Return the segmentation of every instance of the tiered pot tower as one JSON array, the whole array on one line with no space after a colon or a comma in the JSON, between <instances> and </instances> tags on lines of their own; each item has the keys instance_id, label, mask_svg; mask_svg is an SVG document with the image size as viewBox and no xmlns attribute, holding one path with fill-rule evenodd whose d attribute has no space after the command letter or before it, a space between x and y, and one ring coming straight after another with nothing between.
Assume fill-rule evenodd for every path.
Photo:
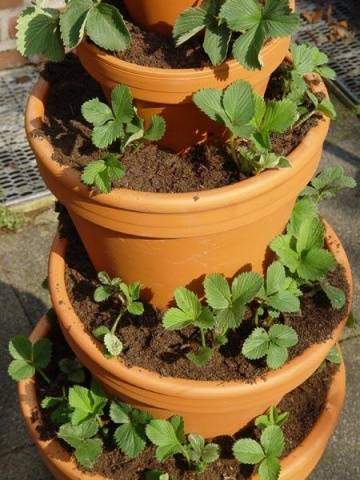
<instances>
[{"instance_id":1,"label":"tiered pot tower","mask_svg":"<svg viewBox=\"0 0 360 480\"><path fill-rule=\"evenodd\" d=\"M264 274L268 264L268 246L275 237L282 234L289 220L297 198L313 177L318 167L330 120L325 116L309 130L296 148L287 156L291 168L271 169L231 185L206 191L168 194L116 188L107 194L98 194L82 183L78 170L57 163L53 158L54 148L49 139L33 134L43 126L49 84L41 78L31 92L26 111L26 131L43 179L57 198L66 208L96 271L103 271L128 283L139 281L144 293L141 298L161 311L171 307L175 288L186 285L202 299L204 277L217 271L228 279L245 270ZM351 304L351 271L343 248L332 227L326 223L326 245L344 270L348 285L347 302L342 319L327 340L310 346L282 366L252 381L210 381L173 378L146 369L128 365L119 357L108 359L103 354L101 344L84 326L70 301L65 282L66 239L56 238L49 258L49 285L52 303L65 339L79 360L101 383L107 393L139 409L148 411L156 418L168 418L177 414L184 418L186 433L196 432L207 438L236 434L255 418L279 403L284 396L302 384L321 366L331 349L339 340L345 327ZM219 66L187 69L151 68L127 62L103 50L87 38L77 47L77 55L84 68L101 86L109 101L113 87L120 84L130 87L139 116L148 122L153 114L161 114L167 122L166 134L160 142L161 146L179 152L207 139L209 132L221 139L225 130L200 111L192 101L193 94L204 88L223 89L238 80L246 80L257 94L264 96L270 77L289 54L290 37L270 39L261 51L263 66L260 70L248 70L235 60L229 60ZM312 431L299 447L282 460L281 480L302 480L308 477L320 458L339 417L345 393L344 369L343 364L331 384L326 407ZM77 464L59 442L41 440L31 416L38 403L32 380L19 382L20 405L28 427L44 461L56 478L106 480L101 475L80 471ZM145 29L170 35L176 19L181 12L202 2L192 0L125 0L124 4L134 22ZM47 320L42 320L31 336L33 341L46 336L50 328ZM327 92L324 83L319 80L313 88L326 98Z\"/></svg>"}]
</instances>

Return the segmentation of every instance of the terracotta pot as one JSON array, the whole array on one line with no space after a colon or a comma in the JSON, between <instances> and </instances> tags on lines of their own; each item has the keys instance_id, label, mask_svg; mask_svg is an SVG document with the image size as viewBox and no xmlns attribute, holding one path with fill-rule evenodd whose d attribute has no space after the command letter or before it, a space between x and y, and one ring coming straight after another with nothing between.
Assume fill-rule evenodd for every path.
<instances>
[{"instance_id":1,"label":"terracotta pot","mask_svg":"<svg viewBox=\"0 0 360 480\"><path fill-rule=\"evenodd\" d=\"M345 369L343 364L334 378L328 396L327 403L322 414L312 430L303 443L281 462L282 468L280 480L305 480L319 461L330 437L339 419L345 395ZM42 441L37 430L42 421L40 415L34 422L33 415L34 410L40 411L34 381L26 380L18 383L18 392L21 411L27 428L44 462L57 480L109 480L102 476L80 471L73 459L57 440ZM31 336L34 341L48 335L50 328L45 316L37 325ZM250 480L259 480L257 474Z\"/></svg>"},{"instance_id":2,"label":"terracotta pot","mask_svg":"<svg viewBox=\"0 0 360 480\"><path fill-rule=\"evenodd\" d=\"M186 432L196 431L206 437L214 437L220 435L234 434L242 428L252 419L266 410L269 406L277 404L283 396L301 384L312 375L322 362L331 348L339 339L346 323L348 311L341 323L334 331L330 339L320 344L311 346L303 354L292 360L279 370L273 371L251 383L242 382L202 381L164 377L154 372L139 368L128 368L120 358L110 360L105 358L101 350L101 344L87 331L75 312L68 297L64 280L66 241L55 239L49 262L49 285L52 302L57 314L62 331L68 343L79 359L102 384L109 393L141 409L149 411L156 417L165 418L177 414L184 417ZM347 258L338 238L331 228L327 225L327 239L330 250L335 254L338 261L345 269L348 282L352 284L351 273Z\"/></svg>"},{"instance_id":3,"label":"terracotta pot","mask_svg":"<svg viewBox=\"0 0 360 480\"><path fill-rule=\"evenodd\" d=\"M136 24L147 30L155 31L166 35L171 36L173 27L178 16L181 13L191 7L198 6L202 0L123 0L129 13Z\"/></svg>"},{"instance_id":4,"label":"terracotta pot","mask_svg":"<svg viewBox=\"0 0 360 480\"><path fill-rule=\"evenodd\" d=\"M110 99L110 93L115 84L124 84L130 87L140 116L148 122L153 114L160 114L166 119L167 125L166 133L160 144L175 151L181 151L203 140L208 134L221 136L223 129L204 114L192 103L192 94L203 88L224 88L236 80L243 79L250 83L257 93L264 95L270 77L274 70L280 65L288 51L291 38L279 38L268 42L264 47L261 54L264 66L261 70L247 70L234 59L219 66L194 69L166 69L145 67L123 61L84 40L77 49L78 56L85 69L101 84L106 96ZM168 7L179 2L162 0L129 0L128 5L145 4L151 4L151 10L154 4L166 3ZM296 2L293 0L289 3L294 7ZM182 4L191 2L183 0ZM138 16L142 15L138 9Z\"/></svg>"},{"instance_id":5,"label":"terracotta pot","mask_svg":"<svg viewBox=\"0 0 360 480\"><path fill-rule=\"evenodd\" d=\"M40 80L35 86L28 103L26 114L26 128L29 141L37 159L40 172L50 190L67 208L96 269L123 278L126 282L140 281L148 294L147 298L160 308L166 307L171 300L175 287L189 285L200 293L203 275L216 271L231 278L240 268L262 272L268 245L274 237L282 232L289 218L297 197L313 176L321 158L323 143L328 132L329 120L325 118L307 134L301 143L288 157L292 167L278 170L270 170L236 184L214 190L180 194L147 193L123 189L114 189L109 195L97 195L82 184L78 170L60 165L52 159L53 148L47 139L32 135L33 131L41 127L44 113L44 104L48 87L44 80ZM319 88L326 93L325 85L321 84Z\"/></svg>"}]
</instances>

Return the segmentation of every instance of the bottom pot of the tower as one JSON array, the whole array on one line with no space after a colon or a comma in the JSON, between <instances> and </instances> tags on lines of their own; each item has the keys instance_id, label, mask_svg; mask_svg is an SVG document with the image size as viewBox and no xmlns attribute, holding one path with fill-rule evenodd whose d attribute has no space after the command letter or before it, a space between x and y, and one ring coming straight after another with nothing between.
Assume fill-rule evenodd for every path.
<instances>
[{"instance_id":1,"label":"bottom pot of the tower","mask_svg":"<svg viewBox=\"0 0 360 480\"><path fill-rule=\"evenodd\" d=\"M18 384L20 407L28 430L44 462L56 479L87 480L181 480L221 480L225 479L248 480L305 480L319 461L340 416L345 393L345 371L339 351L333 353L305 383L284 397L279 405L249 424L246 429L233 436L204 439L194 432L190 436L182 433L183 424L181 418L175 417L172 421L156 420L149 415L141 415L132 407L107 398L85 369L78 364L62 336L58 325L44 317L38 324L30 337L35 352L44 351L36 342L47 337L52 344L51 361L41 363L42 369L36 370L34 377L21 380ZM16 337L11 342L10 352L15 359L16 345L24 344L25 338ZM16 363L8 370L16 376Z\"/></svg>"}]
</instances>

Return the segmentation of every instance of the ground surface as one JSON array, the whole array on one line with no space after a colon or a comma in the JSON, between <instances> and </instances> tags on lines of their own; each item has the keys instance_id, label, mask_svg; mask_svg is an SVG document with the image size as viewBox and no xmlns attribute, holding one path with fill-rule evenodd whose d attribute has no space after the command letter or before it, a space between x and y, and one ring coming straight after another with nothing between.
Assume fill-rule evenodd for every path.
<instances>
[{"instance_id":1,"label":"ground surface","mask_svg":"<svg viewBox=\"0 0 360 480\"><path fill-rule=\"evenodd\" d=\"M51 478L38 457L25 430L18 410L15 386L6 373L8 361L7 348L8 338L16 334L28 333L37 320L47 309L49 305L48 292L40 286L46 275L47 257L56 227L56 216L50 209L33 218L22 231L15 234L0 234L0 310L1 340L0 361L0 452L1 472L0 477L4 480L47 480ZM342 346L347 366L348 386L347 399L341 422L325 454L321 463L311 477L311 480L354 480L360 478L360 423L358 419L358 407L360 403L360 333L359 329L347 334ZM355 289L354 314L360 320L360 192L356 191L346 191L323 208L324 215L332 224L340 236L348 253L353 268ZM323 157L323 165L341 164L348 174L354 176L360 185L360 121L339 104L339 120L333 124Z\"/></svg>"}]
</instances>

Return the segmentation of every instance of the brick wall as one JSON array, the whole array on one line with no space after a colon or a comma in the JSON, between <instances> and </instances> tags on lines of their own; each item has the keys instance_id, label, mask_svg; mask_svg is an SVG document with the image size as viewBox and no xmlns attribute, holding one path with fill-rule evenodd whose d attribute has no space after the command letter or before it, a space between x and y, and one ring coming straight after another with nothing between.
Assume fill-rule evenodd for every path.
<instances>
[{"instance_id":1,"label":"brick wall","mask_svg":"<svg viewBox=\"0 0 360 480\"><path fill-rule=\"evenodd\" d=\"M15 30L17 18L23 7L31 4L31 0L0 0L0 70L16 67L26 64L29 61L23 57L17 52L15 39L16 29ZM48 0L48 6L56 8L63 6L63 0ZM31 61L36 61L36 59L31 59Z\"/></svg>"}]
</instances>

